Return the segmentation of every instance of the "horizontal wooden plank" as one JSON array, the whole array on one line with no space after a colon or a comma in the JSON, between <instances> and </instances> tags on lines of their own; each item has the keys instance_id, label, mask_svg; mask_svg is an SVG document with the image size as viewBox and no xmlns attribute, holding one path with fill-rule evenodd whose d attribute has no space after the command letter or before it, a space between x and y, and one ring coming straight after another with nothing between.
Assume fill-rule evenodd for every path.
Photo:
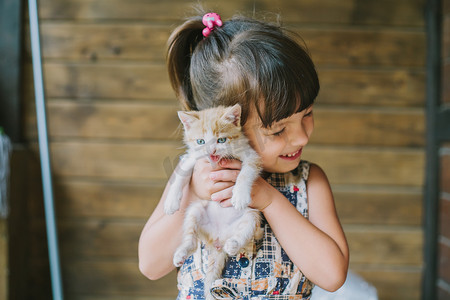
<instances>
[{"instance_id":1,"label":"horizontal wooden plank","mask_svg":"<svg viewBox=\"0 0 450 300\"><path fill-rule=\"evenodd\" d=\"M48 106L49 133L52 138L90 138L127 139L180 139L182 130L176 112L180 107L176 104L168 104L117 102L101 102L49 101ZM334 108L324 107L319 104L315 109L315 130L311 140L313 144L379 146L424 146L424 112L420 110L403 110L395 109L391 110L372 108L363 109L353 108ZM27 114L27 136L33 140L37 135L35 114Z\"/></svg>"},{"instance_id":2,"label":"horizontal wooden plank","mask_svg":"<svg viewBox=\"0 0 450 300\"><path fill-rule=\"evenodd\" d=\"M424 68L425 62L426 41L424 32L404 31L384 31L379 29L367 30L362 30L310 29L301 29L297 31L304 39L310 51L313 60L319 67L322 65L331 66L360 66L419 67Z\"/></svg>"},{"instance_id":3,"label":"horizontal wooden plank","mask_svg":"<svg viewBox=\"0 0 450 300\"><path fill-rule=\"evenodd\" d=\"M82 181L59 181L55 188L55 195L57 211L57 215L63 218L83 218L87 217L94 218L101 218L128 219L132 218L143 219L147 219L155 208L162 194L164 188L163 184L157 185L149 184L100 182Z\"/></svg>"},{"instance_id":4,"label":"horizontal wooden plank","mask_svg":"<svg viewBox=\"0 0 450 300\"><path fill-rule=\"evenodd\" d=\"M131 60L150 60L165 61L166 43L172 28L168 26L141 24L94 24L54 23L50 22L42 24L43 54L44 58L94 60L114 59ZM425 34L421 31L384 30L377 29L369 30L324 28L319 29L298 28L294 30L301 35L313 57L314 62L318 65L349 66L399 66L424 67L425 59Z\"/></svg>"},{"instance_id":5,"label":"horizontal wooden plank","mask_svg":"<svg viewBox=\"0 0 450 300\"><path fill-rule=\"evenodd\" d=\"M388 227L352 226L345 226L344 229L350 249L350 260L352 264L379 265L402 266L422 266L422 257L423 233L420 227L415 227L400 228L392 226Z\"/></svg>"},{"instance_id":6,"label":"horizontal wooden plank","mask_svg":"<svg viewBox=\"0 0 450 300\"><path fill-rule=\"evenodd\" d=\"M319 68L318 72L321 83L321 89L318 96L317 102L338 105L345 104L364 105L390 107L391 106L425 107L425 74L422 70L418 71L410 70L348 70Z\"/></svg>"},{"instance_id":7,"label":"horizontal wooden plank","mask_svg":"<svg viewBox=\"0 0 450 300\"><path fill-rule=\"evenodd\" d=\"M149 281L139 273L136 262L116 261L86 261L66 262L62 264L65 292L68 299L98 300L109 299L121 299L140 300L144 299L161 300L173 299L177 295L176 284L176 275L173 271L167 276L156 281ZM377 288L377 292L380 300L390 300L407 299L420 300L420 291L421 273L419 268L389 268L384 267L374 268L352 264L351 269ZM42 284L43 275L48 275L48 264L38 261L34 261L33 265L41 265L40 272L34 272L35 276L29 287L29 294L41 299L51 297L50 288Z\"/></svg>"},{"instance_id":8,"label":"horizontal wooden plank","mask_svg":"<svg viewBox=\"0 0 450 300\"><path fill-rule=\"evenodd\" d=\"M178 295L176 284L176 273L174 272L159 280L151 281L143 276L139 271L137 261L95 261L91 262L87 261L66 262L63 266L63 276L65 280L65 292L78 300L78 295L88 294L107 295L121 295L123 300L130 296L172 297L173 300Z\"/></svg>"},{"instance_id":9,"label":"horizontal wooden plank","mask_svg":"<svg viewBox=\"0 0 450 300\"><path fill-rule=\"evenodd\" d=\"M139 143L117 144L106 142L56 142L51 144L52 158L55 176L95 177L109 179L141 180L164 179L168 179L173 171L178 160L178 156L183 153L182 144L173 142L163 143L150 142L148 143Z\"/></svg>"},{"instance_id":10,"label":"horizontal wooden plank","mask_svg":"<svg viewBox=\"0 0 450 300\"><path fill-rule=\"evenodd\" d=\"M99 63L95 64L65 63L44 63L45 86L47 98L108 99L166 100L175 101L175 96L169 82L166 67L162 64L152 64L122 63L111 64ZM350 69L332 69L322 68L318 70L322 88L317 99L318 103L338 105L362 105L392 107L423 107L425 96L425 75L423 71L403 70L372 70ZM32 77L27 76L29 85L25 88L28 90L26 99L32 99L30 86ZM29 74L31 69L27 68Z\"/></svg>"},{"instance_id":11,"label":"horizontal wooden plank","mask_svg":"<svg viewBox=\"0 0 450 300\"><path fill-rule=\"evenodd\" d=\"M132 143L126 144L106 142L81 142L69 141L51 143L52 162L55 176L70 177L89 177L120 180L151 180L155 179L166 180L172 172L180 154L183 152L179 143L168 142L152 143ZM317 163L324 168L332 184L386 185L393 186L399 185L412 186L423 186L424 155L423 150L407 149L359 148L310 146L306 150L303 158Z\"/></svg>"},{"instance_id":12,"label":"horizontal wooden plank","mask_svg":"<svg viewBox=\"0 0 450 300\"><path fill-rule=\"evenodd\" d=\"M368 1L361 3L355 0L347 0L337 1L329 0L318 2L310 0L306 1L292 1L288 0L278 1L263 0L253 1L247 1L233 0L221 3L212 0L201 1L205 8L210 8L217 11L222 15L223 19L227 19L237 12L246 12L251 15L255 11L260 14L268 11L274 13L280 13L284 22L307 23L354 24L405 26L424 26L423 12L424 0L398 0L394 2L388 0ZM179 0L167 2L155 1L150 2L139 0L131 0L126 4L119 0L69 0L62 3L46 0L42 0L40 7L40 16L44 19L67 19L90 20L118 19L127 20L164 20L177 21L186 15L190 15L191 8L195 1L185 1Z\"/></svg>"},{"instance_id":13,"label":"horizontal wooden plank","mask_svg":"<svg viewBox=\"0 0 450 300\"><path fill-rule=\"evenodd\" d=\"M323 168L332 184L376 185L382 185L393 186L397 185L414 186L422 186L424 178L424 152L420 150L377 148L359 148L310 146L304 149L304 159L317 163Z\"/></svg>"},{"instance_id":14,"label":"horizontal wooden plank","mask_svg":"<svg viewBox=\"0 0 450 300\"><path fill-rule=\"evenodd\" d=\"M105 218L124 219L136 218L145 219L149 217L159 201L163 191L164 183L158 185L117 182L98 182L69 180L55 182L55 199L57 210L57 215L63 218ZM359 224L410 225L419 226L422 221L422 193L420 189L404 188L372 188L368 187L360 188L353 186L342 187L334 185L333 190L337 208L340 219L343 224ZM44 209L32 209L39 212ZM42 205L40 201L34 205Z\"/></svg>"},{"instance_id":15,"label":"horizontal wooden plank","mask_svg":"<svg viewBox=\"0 0 450 300\"><path fill-rule=\"evenodd\" d=\"M121 299L140 300L144 299L161 300L173 299L177 296L176 283L176 276L174 272L158 281L149 281L139 274L135 262L111 261L89 262L85 261L69 262L63 264L63 276L65 284L65 292L68 299L98 300L111 299ZM420 300L420 290L421 274L420 269L396 268L374 268L352 265L351 269L377 288L377 292L380 300L390 300L407 299ZM43 286L35 284L29 288L35 291L32 295L42 295ZM50 289L45 295L50 296ZM127 285L130 280L130 286Z\"/></svg>"},{"instance_id":16,"label":"horizontal wooden plank","mask_svg":"<svg viewBox=\"0 0 450 300\"><path fill-rule=\"evenodd\" d=\"M336 206L340 220L342 224L364 224L397 225L405 225L420 226L422 222L422 205L423 195L421 189L403 188L374 188L366 187L360 188L353 186L342 187L334 186L333 190Z\"/></svg>"},{"instance_id":17,"label":"horizontal wooden plank","mask_svg":"<svg viewBox=\"0 0 450 300\"><path fill-rule=\"evenodd\" d=\"M90 299L90 297L101 297L110 296L114 299L134 299L134 297L148 297L145 299L174 299L178 293L176 285L176 271L170 273L161 279L152 281L148 279L140 273L137 259L112 259L90 260L74 260L66 259L62 254L61 259L62 278L64 283L64 292L68 299ZM32 258L31 263L32 268L30 271L30 283L26 290L32 299L51 299L50 277L48 263L45 258L46 256ZM44 251L43 255L47 255Z\"/></svg>"},{"instance_id":18,"label":"horizontal wooden plank","mask_svg":"<svg viewBox=\"0 0 450 300\"><path fill-rule=\"evenodd\" d=\"M54 138L86 138L129 139L158 139L181 140L181 124L176 113L181 107L176 103L161 104L153 103L131 102L105 102L101 101L91 102L61 101L49 101L47 105L48 109L49 131L50 136ZM27 125L29 137L34 139L37 135L36 126L36 116L28 113Z\"/></svg>"},{"instance_id":19,"label":"horizontal wooden plank","mask_svg":"<svg viewBox=\"0 0 450 300\"><path fill-rule=\"evenodd\" d=\"M315 117L315 128L310 142L316 144L374 146L394 146L413 147L424 146L425 140L425 115L423 110L396 110L370 108L366 109L344 108L331 108L318 106L314 111Z\"/></svg>"},{"instance_id":20,"label":"horizontal wooden plank","mask_svg":"<svg viewBox=\"0 0 450 300\"><path fill-rule=\"evenodd\" d=\"M422 275L420 269L400 269L402 268L386 269L381 268L375 269L358 266L352 266L351 268L358 274L377 288L378 298L381 300L398 300L400 299L417 300L421 299L421 279Z\"/></svg>"},{"instance_id":21,"label":"horizontal wooden plank","mask_svg":"<svg viewBox=\"0 0 450 300\"><path fill-rule=\"evenodd\" d=\"M173 100L175 95L170 85L166 69L165 64L144 64L140 63L126 64L79 64L49 63L44 65L45 86L47 97L78 98L88 99L91 98L132 99L144 99Z\"/></svg>"},{"instance_id":22,"label":"horizontal wooden plank","mask_svg":"<svg viewBox=\"0 0 450 300\"><path fill-rule=\"evenodd\" d=\"M137 259L137 250L139 237L146 220L137 221L133 220L126 221L122 220L94 219L73 220L60 218L58 224L59 239L62 259L68 261L113 259ZM422 263L422 231L420 227L371 226L343 226L348 241L351 254L350 259L352 264L380 266L415 266L420 267ZM33 258L45 253L34 249ZM38 237L45 233L36 231L32 233ZM39 225L44 220L34 220L33 224Z\"/></svg>"},{"instance_id":23,"label":"horizontal wooden plank","mask_svg":"<svg viewBox=\"0 0 450 300\"><path fill-rule=\"evenodd\" d=\"M81 59L94 61L108 59L150 60L163 62L165 60L166 46L172 27L152 24L113 23L109 24L99 23L94 24L76 23L46 22L41 25L42 45L42 54L44 58L63 59ZM26 48L30 51L29 47Z\"/></svg>"},{"instance_id":24,"label":"horizontal wooden plank","mask_svg":"<svg viewBox=\"0 0 450 300\"><path fill-rule=\"evenodd\" d=\"M100 259L105 257L112 258L122 258L137 259L137 253L139 237L146 220L142 219L139 221L120 221L116 222L98 218L94 220L85 220L73 221L62 219L59 220L58 227L60 246L62 258L67 261L78 260L81 258Z\"/></svg>"}]
</instances>

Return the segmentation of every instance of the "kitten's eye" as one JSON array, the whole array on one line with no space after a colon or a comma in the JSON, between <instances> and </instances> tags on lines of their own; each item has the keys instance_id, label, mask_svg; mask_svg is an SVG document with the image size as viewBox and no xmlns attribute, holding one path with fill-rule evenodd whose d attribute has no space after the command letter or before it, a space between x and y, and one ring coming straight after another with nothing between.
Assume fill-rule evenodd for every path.
<instances>
[{"instance_id":1,"label":"kitten's eye","mask_svg":"<svg viewBox=\"0 0 450 300\"><path fill-rule=\"evenodd\" d=\"M220 138L216 141L219 143L225 143L227 139L228 138L221 137L223 138Z\"/></svg>"},{"instance_id":2,"label":"kitten's eye","mask_svg":"<svg viewBox=\"0 0 450 300\"><path fill-rule=\"evenodd\" d=\"M205 140L203 139L197 139L197 141L196 141L198 145L202 145L205 144Z\"/></svg>"}]
</instances>

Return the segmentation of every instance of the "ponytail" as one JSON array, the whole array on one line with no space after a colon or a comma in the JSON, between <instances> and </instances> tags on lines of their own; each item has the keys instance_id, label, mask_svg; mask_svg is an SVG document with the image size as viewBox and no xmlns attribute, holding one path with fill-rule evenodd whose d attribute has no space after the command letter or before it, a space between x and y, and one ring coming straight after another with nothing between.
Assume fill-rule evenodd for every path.
<instances>
[{"instance_id":1,"label":"ponytail","mask_svg":"<svg viewBox=\"0 0 450 300\"><path fill-rule=\"evenodd\" d=\"M203 40L203 36L202 31L204 27L201 16L197 16L189 19L183 24L175 29L169 38L168 42L167 61L169 76L172 86L175 91L177 97L185 110L197 110L197 106L193 98L193 92L189 72L192 54L197 44Z\"/></svg>"}]
</instances>

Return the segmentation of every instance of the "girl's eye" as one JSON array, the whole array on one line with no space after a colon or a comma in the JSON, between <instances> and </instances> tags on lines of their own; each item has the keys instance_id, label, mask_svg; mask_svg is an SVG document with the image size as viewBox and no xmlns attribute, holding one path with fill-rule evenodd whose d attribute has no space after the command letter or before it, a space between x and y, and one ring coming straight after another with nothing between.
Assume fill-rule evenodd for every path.
<instances>
[{"instance_id":1,"label":"girl's eye","mask_svg":"<svg viewBox=\"0 0 450 300\"><path fill-rule=\"evenodd\" d=\"M221 137L223 138L220 138L216 141L219 143L225 143L227 139L228 138Z\"/></svg>"},{"instance_id":2,"label":"girl's eye","mask_svg":"<svg viewBox=\"0 0 450 300\"><path fill-rule=\"evenodd\" d=\"M312 108L310 111L305 113L304 117L307 117L312 116L313 112Z\"/></svg>"},{"instance_id":3,"label":"girl's eye","mask_svg":"<svg viewBox=\"0 0 450 300\"><path fill-rule=\"evenodd\" d=\"M198 145L202 145L205 144L205 140L203 139L197 139L196 141Z\"/></svg>"},{"instance_id":4,"label":"girl's eye","mask_svg":"<svg viewBox=\"0 0 450 300\"><path fill-rule=\"evenodd\" d=\"M285 130L285 128L284 128L279 131L272 134L275 136L280 136Z\"/></svg>"}]
</instances>

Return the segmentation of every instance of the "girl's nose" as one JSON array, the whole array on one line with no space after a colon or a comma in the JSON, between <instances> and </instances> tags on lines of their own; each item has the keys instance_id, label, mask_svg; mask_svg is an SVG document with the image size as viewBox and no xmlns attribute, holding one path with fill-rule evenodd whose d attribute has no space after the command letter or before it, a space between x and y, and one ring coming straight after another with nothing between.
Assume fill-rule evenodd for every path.
<instances>
[{"instance_id":1,"label":"girl's nose","mask_svg":"<svg viewBox=\"0 0 450 300\"><path fill-rule=\"evenodd\" d=\"M290 136L290 143L294 146L303 146L307 144L309 140L309 136L307 132L307 129L301 124L300 124L294 128L291 135Z\"/></svg>"}]
</instances>

